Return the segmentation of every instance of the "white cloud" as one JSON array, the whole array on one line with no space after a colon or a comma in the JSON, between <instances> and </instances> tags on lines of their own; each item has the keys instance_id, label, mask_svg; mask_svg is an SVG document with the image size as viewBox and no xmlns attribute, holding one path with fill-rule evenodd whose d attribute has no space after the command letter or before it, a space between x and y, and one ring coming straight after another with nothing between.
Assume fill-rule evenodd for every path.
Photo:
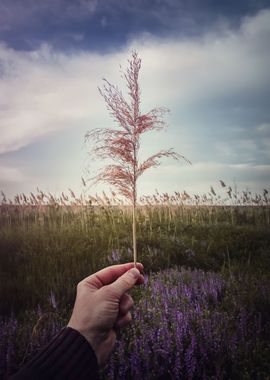
<instances>
[{"instance_id":1,"label":"white cloud","mask_svg":"<svg viewBox=\"0 0 270 380\"><path fill-rule=\"evenodd\" d=\"M35 52L18 52L1 45L0 50L0 58L2 73L0 80L1 93L0 98L1 138L0 153L16 150L56 130L91 124L99 119L103 121L104 106L96 88L101 82L103 75L113 82L119 83L119 76L117 70L119 63L125 63L132 47L137 47L143 60L142 77L143 103L145 107L163 104L174 107L178 105L201 101L213 97L221 97L227 93L252 92L270 85L269 69L270 63L270 50L265 51L266 46L262 46L260 52L265 55L252 54L258 50L258 45L266 36L270 38L270 11L263 11L253 18L244 21L238 33L227 32L220 35L206 35L203 39L194 41L158 40L148 37L131 42L129 46L121 52L102 55L84 52L69 54L60 53L45 45Z\"/></svg>"},{"instance_id":2,"label":"white cloud","mask_svg":"<svg viewBox=\"0 0 270 380\"><path fill-rule=\"evenodd\" d=\"M20 169L16 167L0 166L0 182L1 186L3 183L19 183L23 181L27 180L27 176Z\"/></svg>"},{"instance_id":3,"label":"white cloud","mask_svg":"<svg viewBox=\"0 0 270 380\"><path fill-rule=\"evenodd\" d=\"M167 139L173 142L173 146L193 161L194 154L201 155L203 161L205 152L220 151L225 163L226 158L239 157L240 151L246 152L242 159L254 158L258 146L255 142L261 139L261 147L267 150L269 146L269 118L259 122L255 120L252 135L247 134L243 125L237 126L238 119L231 127L232 134L237 130L236 140L232 142L220 137L214 124L206 126L212 128L215 133L209 137L209 146L193 145L188 142L189 137L185 136L181 139L178 128L184 126L173 115L188 105L195 116L198 104L207 102L214 105L217 99L235 99L235 108L244 107L251 113L249 105L245 104L245 97L260 104L260 98L270 87L269 69L270 65L270 51L267 47L270 39L270 11L264 11L252 18L246 18L237 32L225 29L217 34L210 34L194 40L158 39L145 35L131 42L119 52L113 52L103 55L91 52L82 52L66 53L53 50L49 45L43 45L35 52L19 52L0 44L0 154L18 151L22 148L57 132L61 133L62 139L61 149L71 149L71 145L65 146L65 131L73 129L86 132L91 127L106 126L111 122L103 101L96 88L102 84L102 77L107 78L110 82L122 85L118 68L120 63L124 66L133 48L137 48L142 58L141 85L142 91L142 108L145 112L151 107L161 105L169 106L173 112L171 121L174 126L172 134ZM184 175L186 183L206 183L222 176L220 170L224 166L204 165L202 169L196 164L191 168L181 168L179 174ZM226 172L230 180L238 175L237 167L226 165ZM248 166L240 173L262 173L258 166ZM167 140L161 136L162 140L153 139L160 146ZM149 181L144 180L145 187L153 188ZM263 170L263 182L269 168ZM189 148L185 152L180 148L184 145ZM266 113L270 113L265 99ZM15 175L8 176L6 171L5 177L7 180ZM174 180L173 174L171 180L167 179L167 183ZM203 135L204 126L202 122L201 129ZM153 145L147 139L149 148ZM238 104L239 98L244 104Z\"/></svg>"},{"instance_id":4,"label":"white cloud","mask_svg":"<svg viewBox=\"0 0 270 380\"><path fill-rule=\"evenodd\" d=\"M105 68L100 59L91 54L82 53L75 56L68 56L52 51L48 46L44 45L38 51L30 53L18 53L4 46L0 46L0 57L4 64L4 74L0 80L1 91L0 100L1 135L0 148L0 153L17 150L50 133L68 128L75 128L79 125L85 125L86 130L90 121L96 121L98 113L102 115L104 109L96 88L101 81L102 72Z\"/></svg>"},{"instance_id":5,"label":"white cloud","mask_svg":"<svg viewBox=\"0 0 270 380\"><path fill-rule=\"evenodd\" d=\"M270 123L263 123L259 125L256 128L257 132L258 132L264 135L269 138L270 138Z\"/></svg>"},{"instance_id":6,"label":"white cloud","mask_svg":"<svg viewBox=\"0 0 270 380\"><path fill-rule=\"evenodd\" d=\"M223 180L229 186L235 185L241 190L248 188L252 191L262 191L263 188L269 188L270 169L270 165L263 165L233 164L210 162L198 162L191 166L175 165L163 165L158 168L149 171L145 181L141 179L139 183L139 195L146 193L153 194L157 187L161 192L188 191L194 194L201 194L210 190L211 185L217 188L218 192L222 191L218 180Z\"/></svg>"},{"instance_id":7,"label":"white cloud","mask_svg":"<svg viewBox=\"0 0 270 380\"><path fill-rule=\"evenodd\" d=\"M136 45L144 58L143 67L143 73L144 85L152 89L151 96L155 103L160 96L157 86L162 93L164 101L171 103L176 101L181 104L193 103L195 99L201 102L206 99L229 95L253 93L260 89L269 87L270 81L268 70L270 63L270 50L268 49L270 36L270 10L260 12L256 17L244 19L239 31L223 30L223 33L213 34L207 34L196 40L179 40L163 41L162 39L153 41L148 35L143 40L139 39Z\"/></svg>"}]
</instances>

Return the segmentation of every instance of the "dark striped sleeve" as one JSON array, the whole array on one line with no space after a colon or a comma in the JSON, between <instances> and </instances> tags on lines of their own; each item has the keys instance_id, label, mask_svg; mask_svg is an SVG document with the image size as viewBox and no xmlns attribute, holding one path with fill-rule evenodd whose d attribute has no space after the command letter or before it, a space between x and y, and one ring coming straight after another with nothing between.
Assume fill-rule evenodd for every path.
<instances>
[{"instance_id":1,"label":"dark striped sleeve","mask_svg":"<svg viewBox=\"0 0 270 380\"><path fill-rule=\"evenodd\" d=\"M74 380L96 380L99 378L98 373L98 366L96 357L94 352L87 340L78 332L70 327L66 327L42 350L34 357L17 373L11 378L12 380L35 379Z\"/></svg>"}]
</instances>

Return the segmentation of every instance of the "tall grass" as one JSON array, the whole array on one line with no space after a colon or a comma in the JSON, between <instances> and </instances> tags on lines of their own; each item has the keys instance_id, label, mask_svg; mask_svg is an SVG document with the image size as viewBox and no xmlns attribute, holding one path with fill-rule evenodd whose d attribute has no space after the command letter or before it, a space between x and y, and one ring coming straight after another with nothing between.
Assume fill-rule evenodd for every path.
<instances>
[{"instance_id":1,"label":"tall grass","mask_svg":"<svg viewBox=\"0 0 270 380\"><path fill-rule=\"evenodd\" d=\"M115 196L109 197L105 194L93 197L77 196L72 191L57 198L50 194L45 194L39 190L37 194L19 195L11 202L4 197L0 209L0 275L2 280L0 286L0 313L17 312L44 302L52 290L56 293L57 297L65 303L72 302L76 283L85 276L110 263L112 252L117 255L119 263L132 260L131 254L132 244L131 228L132 224L132 209ZM233 205L228 205L228 198L223 201L216 195L219 204L208 194L199 198L183 192L172 195L157 193L151 197L143 197L137 211L138 259L143 262L147 272L150 268L157 270L171 267L173 265L183 265L215 271L240 265L250 268L255 265L257 271L265 270L269 263L269 254L270 240L269 227L270 211L268 193L262 196L250 195L244 206L242 197L232 195Z\"/></svg>"},{"instance_id":2,"label":"tall grass","mask_svg":"<svg viewBox=\"0 0 270 380\"><path fill-rule=\"evenodd\" d=\"M138 258L144 265L148 280L143 288L134 290L133 295L136 301L135 320L130 329L122 334L112 358L103 374L105 378L153 378L165 374L174 378L180 376L192 379L201 378L240 379L267 378L270 371L268 360L270 350L269 341L270 205L267 189L261 194L241 193L224 184L225 197L218 195L214 188L202 196L187 193L159 194L141 197L137 210ZM4 194L0 207L0 375L6 377L12 373L51 338L68 320L74 301L76 285L81 279L104 266L132 260L132 208L114 195L78 196L70 189L68 193L63 193L57 197L38 190L36 194L17 195L14 200L8 200ZM159 313L165 307L165 313Z\"/></svg>"}]
</instances>

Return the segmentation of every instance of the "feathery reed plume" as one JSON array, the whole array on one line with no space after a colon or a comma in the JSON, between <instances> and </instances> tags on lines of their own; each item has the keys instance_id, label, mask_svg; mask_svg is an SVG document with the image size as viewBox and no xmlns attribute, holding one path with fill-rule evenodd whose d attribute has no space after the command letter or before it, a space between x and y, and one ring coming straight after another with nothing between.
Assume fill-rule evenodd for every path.
<instances>
[{"instance_id":1,"label":"feathery reed plume","mask_svg":"<svg viewBox=\"0 0 270 380\"><path fill-rule=\"evenodd\" d=\"M226 187L226 185L224 181L220 180L219 181L222 187Z\"/></svg>"},{"instance_id":2,"label":"feathery reed plume","mask_svg":"<svg viewBox=\"0 0 270 380\"><path fill-rule=\"evenodd\" d=\"M190 162L172 149L162 150L151 156L141 163L138 159L138 154L140 147L140 140L143 133L150 131L159 131L165 127L164 115L169 111L163 107L155 108L145 114L141 114L140 109L140 97L141 93L138 80L141 67L141 60L138 56L137 52L133 51L131 60L128 61L128 67L123 75L128 91L128 100L124 97L120 89L105 79L103 89L99 89L100 94L104 99L108 110L116 123L118 128L112 129L95 129L88 131L85 137L85 141L93 140L95 143L92 153L95 157L103 159L111 159L113 163L106 166L92 179L94 183L99 182L106 182L111 185L123 196L132 203L133 211L133 243L134 265L136 265L137 258L136 235L136 216L137 194L137 179L149 168L160 166L160 159L164 157L171 157L177 160L181 158L188 162Z\"/></svg>"}]
</instances>

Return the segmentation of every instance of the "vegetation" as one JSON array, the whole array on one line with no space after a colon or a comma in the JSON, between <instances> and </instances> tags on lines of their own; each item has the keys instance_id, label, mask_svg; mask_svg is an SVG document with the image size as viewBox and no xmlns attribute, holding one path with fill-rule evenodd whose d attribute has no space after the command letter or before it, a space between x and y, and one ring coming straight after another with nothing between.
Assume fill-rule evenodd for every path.
<instances>
[{"instance_id":1,"label":"vegetation","mask_svg":"<svg viewBox=\"0 0 270 380\"><path fill-rule=\"evenodd\" d=\"M160 165L160 159L166 157L171 157L175 159L185 158L177 153L172 149L162 150L149 157L141 163L139 159L140 147L142 135L150 131L159 131L165 127L164 114L169 110L163 107L155 108L151 110L146 114L142 114L140 109L141 97L141 93L139 85L139 74L141 67L141 60L138 56L138 52L134 51L128 67L123 75L128 91L128 97L126 100L119 88L109 83L106 79L103 90L99 90L105 101L107 107L116 124L116 129L104 129L100 128L90 130L86 135L86 141L91 140L95 142L92 152L94 156L103 159L110 159L111 163L105 166L93 179L97 182L106 182L113 186L126 200L131 202L133 214L132 224L134 265L136 265L137 257L136 222L137 190L137 179L147 170Z\"/></svg>"},{"instance_id":2,"label":"vegetation","mask_svg":"<svg viewBox=\"0 0 270 380\"><path fill-rule=\"evenodd\" d=\"M240 379L265 379L270 376L268 356L270 352L269 321L270 304L269 300L270 278L270 205L267 189L261 194L240 193L224 185L225 198L220 197L213 188L204 196L192 195L186 192L171 194L159 194L140 198L137 210L138 260L144 264L147 279L146 284L133 292L136 303L134 310L135 317L131 328L122 333L114 354L103 374L104 378L138 378L138 371L150 379L165 375L177 379L179 375L187 378ZM132 207L124 204L123 200L114 196L78 197L71 191L56 198L39 190L36 194L16 196L13 201L3 198L0 209L0 377L8 377L57 331L64 325L69 317L74 300L77 282L90 273L113 263L132 261Z\"/></svg>"}]
</instances>

